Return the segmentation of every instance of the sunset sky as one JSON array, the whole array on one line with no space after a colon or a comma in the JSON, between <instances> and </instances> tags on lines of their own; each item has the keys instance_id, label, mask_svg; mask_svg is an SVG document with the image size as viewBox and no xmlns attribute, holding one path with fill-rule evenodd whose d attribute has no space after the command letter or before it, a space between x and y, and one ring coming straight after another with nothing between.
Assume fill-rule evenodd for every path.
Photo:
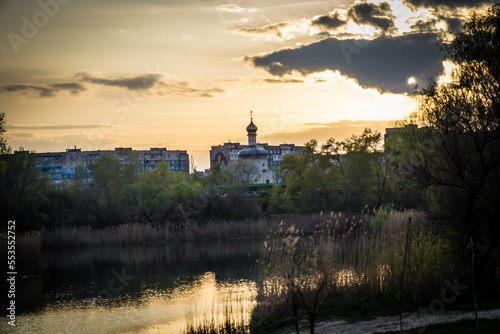
<instances>
[{"instance_id":1,"label":"sunset sky","mask_svg":"<svg viewBox=\"0 0 500 334\"><path fill-rule=\"evenodd\" d=\"M259 128L257 140L271 144L292 143L300 145L314 137L321 143L330 138L342 139L369 127L383 132L390 122L404 117L417 109L411 95L416 85L425 86L427 78L443 74L442 45L451 39L471 12L485 10L491 1L404 0L363 2L359 1L229 0L85 0L0 0L0 111L7 114L7 142L14 149L21 147L39 152L63 151L69 146L90 150L129 147L136 149L163 147L188 150L198 170L209 168L209 147L231 141L245 143L250 109Z\"/></svg>"}]
</instances>

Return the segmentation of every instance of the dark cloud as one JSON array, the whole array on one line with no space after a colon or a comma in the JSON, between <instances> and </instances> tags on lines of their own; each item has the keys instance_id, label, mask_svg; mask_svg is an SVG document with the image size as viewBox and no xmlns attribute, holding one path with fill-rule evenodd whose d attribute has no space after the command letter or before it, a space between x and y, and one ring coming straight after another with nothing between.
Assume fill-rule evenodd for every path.
<instances>
[{"instance_id":1,"label":"dark cloud","mask_svg":"<svg viewBox=\"0 0 500 334\"><path fill-rule=\"evenodd\" d=\"M339 12L334 12L336 13L332 14L321 16L311 21L311 24L328 30L334 30L342 26L347 24L347 21L345 21L339 18Z\"/></svg>"},{"instance_id":2,"label":"dark cloud","mask_svg":"<svg viewBox=\"0 0 500 334\"><path fill-rule=\"evenodd\" d=\"M281 22L273 24L272 24L261 27L257 27L251 28L244 27L236 29L234 30L236 31L247 34L265 35L272 34L281 39L282 37L281 29L286 27L289 26L289 22Z\"/></svg>"},{"instance_id":3,"label":"dark cloud","mask_svg":"<svg viewBox=\"0 0 500 334\"><path fill-rule=\"evenodd\" d=\"M436 25L437 21L435 19L431 19L426 21L422 20L417 21L412 25L410 27L411 30L421 32L429 32L436 31Z\"/></svg>"},{"instance_id":4,"label":"dark cloud","mask_svg":"<svg viewBox=\"0 0 500 334\"><path fill-rule=\"evenodd\" d=\"M264 82L272 84L279 84L296 83L304 83L304 81L299 79L287 78L266 78L268 79L263 79Z\"/></svg>"},{"instance_id":5,"label":"dark cloud","mask_svg":"<svg viewBox=\"0 0 500 334\"><path fill-rule=\"evenodd\" d=\"M95 84L110 86L121 87L125 88L129 90L145 90L149 89L155 85L160 79L163 75L151 73L153 74L138 75L140 76L123 77L112 79L99 77L89 72L81 72L76 74L76 78L83 81Z\"/></svg>"},{"instance_id":6,"label":"dark cloud","mask_svg":"<svg viewBox=\"0 0 500 334\"><path fill-rule=\"evenodd\" d=\"M21 92L25 93L26 92L33 91L38 92L40 97L49 97L54 95L52 89L46 87L34 85L25 84L11 85L7 84L2 86L2 91L9 92Z\"/></svg>"},{"instance_id":7,"label":"dark cloud","mask_svg":"<svg viewBox=\"0 0 500 334\"><path fill-rule=\"evenodd\" d=\"M454 17L448 17L443 15L439 17L440 19L446 22L448 30L451 33L457 34L463 30L463 26L464 22L462 19Z\"/></svg>"},{"instance_id":8,"label":"dark cloud","mask_svg":"<svg viewBox=\"0 0 500 334\"><path fill-rule=\"evenodd\" d=\"M357 24L370 25L383 31L389 31L395 29L394 21L394 17L390 6L386 1L378 5L371 3L364 3L352 5L349 9L347 13L348 18Z\"/></svg>"},{"instance_id":9,"label":"dark cloud","mask_svg":"<svg viewBox=\"0 0 500 334\"><path fill-rule=\"evenodd\" d=\"M129 77L113 78L104 78L90 72L80 72L73 75L77 80L98 85L112 86L122 88L133 91L140 91L150 95L167 96L198 97L212 97L225 93L224 89L204 83L194 83L189 81L161 80L163 76L159 74L149 74ZM34 92L38 93L39 97L55 97L59 91L66 91L76 95L87 89L80 82L63 82L58 83L38 85L28 84L0 84L0 93L5 92L20 93L25 94Z\"/></svg>"},{"instance_id":10,"label":"dark cloud","mask_svg":"<svg viewBox=\"0 0 500 334\"><path fill-rule=\"evenodd\" d=\"M491 3L491 0L404 0L404 2L413 6L414 7L425 7L429 8L446 7L450 8L465 7L476 7L485 4Z\"/></svg>"},{"instance_id":11,"label":"dark cloud","mask_svg":"<svg viewBox=\"0 0 500 334\"><path fill-rule=\"evenodd\" d=\"M25 93L34 92L38 93L40 97L51 97L55 96L57 92L62 91L69 91L73 94L77 94L82 91L86 90L83 86L78 83L56 83L58 84L43 85L21 84L6 84L0 85L0 92L18 92Z\"/></svg>"},{"instance_id":12,"label":"dark cloud","mask_svg":"<svg viewBox=\"0 0 500 334\"><path fill-rule=\"evenodd\" d=\"M248 56L244 59L253 66L265 70L274 76L283 76L297 71L303 75L327 70L338 71L342 74L356 80L364 88L374 88L382 92L405 93L412 93L414 88L407 84L408 77L415 77L418 82L425 82L427 77L442 71L442 55L440 51L441 40L437 34L428 33L424 34L409 34L401 36L381 36L373 40L339 40L335 38L330 38L295 49L285 49L262 56Z\"/></svg>"},{"instance_id":13,"label":"dark cloud","mask_svg":"<svg viewBox=\"0 0 500 334\"><path fill-rule=\"evenodd\" d=\"M86 90L81 84L72 82L68 82L70 83L58 83L50 85L53 89L58 90L67 90L71 92L73 94L77 94L82 91Z\"/></svg>"},{"instance_id":14,"label":"dark cloud","mask_svg":"<svg viewBox=\"0 0 500 334\"><path fill-rule=\"evenodd\" d=\"M446 10L446 15L440 13L436 10L434 14L435 18L428 19L424 20L420 19L410 26L413 31L422 32L434 32L438 30L435 24L442 22L446 23L448 33L456 34L463 31L463 26L465 18L461 18L454 10Z\"/></svg>"}]
</instances>

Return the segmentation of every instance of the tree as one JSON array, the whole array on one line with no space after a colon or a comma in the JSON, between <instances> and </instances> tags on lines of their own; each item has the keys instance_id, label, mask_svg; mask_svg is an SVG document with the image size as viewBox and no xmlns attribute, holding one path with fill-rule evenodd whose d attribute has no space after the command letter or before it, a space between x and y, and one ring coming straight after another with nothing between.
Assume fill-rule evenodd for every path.
<instances>
[{"instance_id":1,"label":"tree","mask_svg":"<svg viewBox=\"0 0 500 334\"><path fill-rule=\"evenodd\" d=\"M494 257L500 243L500 226L498 218L500 214L500 5L493 5L484 16L474 14L466 24L464 32L458 35L447 48L446 58L456 66L450 83L431 82L428 87L418 92L419 108L417 120L423 128L408 127L405 136L405 143L409 154L405 162L408 175L425 186L431 199L432 211L436 220L440 221L446 236L450 237L456 246L457 253L462 255L467 247L472 247L475 256L473 266L476 286L488 287L484 279L493 277L496 272ZM492 275L486 275L488 270Z\"/></svg>"},{"instance_id":2,"label":"tree","mask_svg":"<svg viewBox=\"0 0 500 334\"><path fill-rule=\"evenodd\" d=\"M10 147L8 147L6 139L2 135L6 132L5 128L6 120L6 115L3 111L1 114L0 112L0 154L6 154L10 153L11 150Z\"/></svg>"},{"instance_id":3,"label":"tree","mask_svg":"<svg viewBox=\"0 0 500 334\"><path fill-rule=\"evenodd\" d=\"M16 220L16 229L23 231L39 228L46 220L47 216L41 211L41 207L48 201L46 195L48 187L47 180L41 179L40 174L35 168L36 155L27 151L20 150L12 154L7 154L0 156L2 162L5 167L3 173L0 173L0 215L3 221L12 220Z\"/></svg>"},{"instance_id":4,"label":"tree","mask_svg":"<svg viewBox=\"0 0 500 334\"><path fill-rule=\"evenodd\" d=\"M2 155L10 153L10 147L7 146L7 144L6 140L3 136L3 135L6 131L4 125L5 127L6 121L6 114L4 113L0 113L0 154ZM6 172L7 166L6 161L2 160L0 160L0 175L1 175Z\"/></svg>"},{"instance_id":5,"label":"tree","mask_svg":"<svg viewBox=\"0 0 500 334\"><path fill-rule=\"evenodd\" d=\"M301 154L289 154L284 157L281 164L282 172L287 184L286 195L294 204L297 211L302 212L316 212L330 208L332 204L332 196L333 192L327 176L328 171L331 167L331 164L327 157L319 152L317 140L313 139L306 143L304 148Z\"/></svg>"},{"instance_id":6,"label":"tree","mask_svg":"<svg viewBox=\"0 0 500 334\"><path fill-rule=\"evenodd\" d=\"M164 223L167 219L167 212L171 205L171 197L170 195L162 184L154 183L149 180L141 180L126 186L124 190L124 195L127 206L129 209L132 221L137 222L145 221L145 222L153 224Z\"/></svg>"},{"instance_id":7,"label":"tree","mask_svg":"<svg viewBox=\"0 0 500 334\"><path fill-rule=\"evenodd\" d=\"M232 161L222 173L223 177L225 180L225 184L234 184L243 185L247 184L254 183L253 177L252 170L253 165L248 161L239 159L241 160Z\"/></svg>"},{"instance_id":8,"label":"tree","mask_svg":"<svg viewBox=\"0 0 500 334\"><path fill-rule=\"evenodd\" d=\"M133 183L136 176L136 166L133 164L122 165L118 159L109 154L103 154L98 162L90 166L91 175L93 179L89 184L83 183L79 189L82 200L88 212L97 219L100 223L109 224L117 223L122 221L127 209L123 204L123 194L125 186Z\"/></svg>"},{"instance_id":9,"label":"tree","mask_svg":"<svg viewBox=\"0 0 500 334\"><path fill-rule=\"evenodd\" d=\"M380 150L381 134L366 127L360 136L354 135L341 141L337 141L333 138L329 139L322 148L324 153L334 161L334 167L332 171L336 186L336 190L342 195L343 209L356 210L362 209L365 205L378 206L382 205L382 192L385 187L388 174L384 169L384 162L382 153Z\"/></svg>"}]
</instances>

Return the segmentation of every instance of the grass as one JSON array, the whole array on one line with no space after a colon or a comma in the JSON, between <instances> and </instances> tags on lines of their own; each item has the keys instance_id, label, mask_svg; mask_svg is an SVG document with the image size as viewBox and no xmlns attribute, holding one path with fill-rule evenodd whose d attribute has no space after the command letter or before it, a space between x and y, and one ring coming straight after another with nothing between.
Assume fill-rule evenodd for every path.
<instances>
[{"instance_id":1,"label":"grass","mask_svg":"<svg viewBox=\"0 0 500 334\"><path fill-rule=\"evenodd\" d=\"M287 226L293 226L306 235L311 235L318 232L318 226L324 226L329 217L321 214L311 214L305 215L292 214L288 215L272 216L249 220L229 220L189 221L176 225L165 224L157 226L149 224L130 223L103 229L97 229L86 226L78 227L65 227L42 231L41 236L41 241L44 248L63 248L90 247L114 245L129 245L187 241L229 240L234 239L263 239L267 236L277 236L280 221L285 221ZM342 220L340 227L345 228L346 223Z\"/></svg>"},{"instance_id":2,"label":"grass","mask_svg":"<svg viewBox=\"0 0 500 334\"><path fill-rule=\"evenodd\" d=\"M192 314L188 314L187 319L187 328L181 333L186 334L250 334L249 317L249 306L242 297L234 299L229 298L222 300L222 310L218 308L215 302L212 306L211 313L195 316Z\"/></svg>"},{"instance_id":3,"label":"grass","mask_svg":"<svg viewBox=\"0 0 500 334\"><path fill-rule=\"evenodd\" d=\"M42 233L42 243L44 248L96 247L97 246L146 244L185 241L216 240L254 238L263 238L267 227L267 221L263 219L254 221L212 221L201 223L190 221L178 226L153 226L149 224L126 224L104 229L93 229L89 227L68 227L51 230L47 230Z\"/></svg>"},{"instance_id":4,"label":"grass","mask_svg":"<svg viewBox=\"0 0 500 334\"><path fill-rule=\"evenodd\" d=\"M428 334L471 334L475 333L488 334L496 334L500 333L500 319L480 319L478 332L475 331L475 320L463 320L456 322L430 325L425 327L421 327L415 328L405 331L405 333L410 334L419 334L423 333ZM389 332L384 332L384 334L399 334L399 331L391 331Z\"/></svg>"},{"instance_id":5,"label":"grass","mask_svg":"<svg viewBox=\"0 0 500 334\"><path fill-rule=\"evenodd\" d=\"M243 322L242 322L228 318L225 322L221 323L217 323L213 320L209 320L193 325L189 325L187 329L184 333L187 334L245 334L250 333L248 326Z\"/></svg>"},{"instance_id":6,"label":"grass","mask_svg":"<svg viewBox=\"0 0 500 334\"><path fill-rule=\"evenodd\" d=\"M17 263L21 270L25 268L33 267L39 264L41 260L41 239L42 241L41 233L37 231L32 231L17 235L16 242L16 253Z\"/></svg>"},{"instance_id":7,"label":"grass","mask_svg":"<svg viewBox=\"0 0 500 334\"><path fill-rule=\"evenodd\" d=\"M368 215L346 215L342 213L332 213L325 215L323 220L317 221L313 231L306 232L283 222L273 236L266 240L264 255L259 260L263 279L259 283L258 304L253 314L260 319L258 326L263 328L288 323L296 310L300 319L308 318L313 325L316 320L349 317L353 320L399 313L399 296L403 296L403 310L418 308L420 302L427 302L439 296L443 286L443 278L442 269L446 267L446 245L427 229L427 219L421 212L391 212L378 224L377 229L372 228ZM404 281L402 285L403 267L405 272ZM409 254L404 262L405 252Z\"/></svg>"}]
</instances>

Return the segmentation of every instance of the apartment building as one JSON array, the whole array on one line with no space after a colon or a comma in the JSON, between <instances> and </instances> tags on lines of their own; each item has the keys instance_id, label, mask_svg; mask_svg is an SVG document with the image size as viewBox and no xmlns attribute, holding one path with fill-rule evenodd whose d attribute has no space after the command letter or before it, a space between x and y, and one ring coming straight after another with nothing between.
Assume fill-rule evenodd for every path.
<instances>
[{"instance_id":1,"label":"apartment building","mask_svg":"<svg viewBox=\"0 0 500 334\"><path fill-rule=\"evenodd\" d=\"M152 148L148 150L133 150L130 147L126 148L120 147L110 150L81 151L81 149L75 147L64 152L46 153L36 153L36 157L35 168L41 172L42 177L48 178L54 185L71 184L76 177L91 180L92 176L90 166L98 161L105 154L109 154L120 161L120 164L124 165L135 164L137 171L150 170L163 161L168 163L172 171L179 172L189 172L189 155L186 150L168 150L165 148Z\"/></svg>"}]
</instances>

